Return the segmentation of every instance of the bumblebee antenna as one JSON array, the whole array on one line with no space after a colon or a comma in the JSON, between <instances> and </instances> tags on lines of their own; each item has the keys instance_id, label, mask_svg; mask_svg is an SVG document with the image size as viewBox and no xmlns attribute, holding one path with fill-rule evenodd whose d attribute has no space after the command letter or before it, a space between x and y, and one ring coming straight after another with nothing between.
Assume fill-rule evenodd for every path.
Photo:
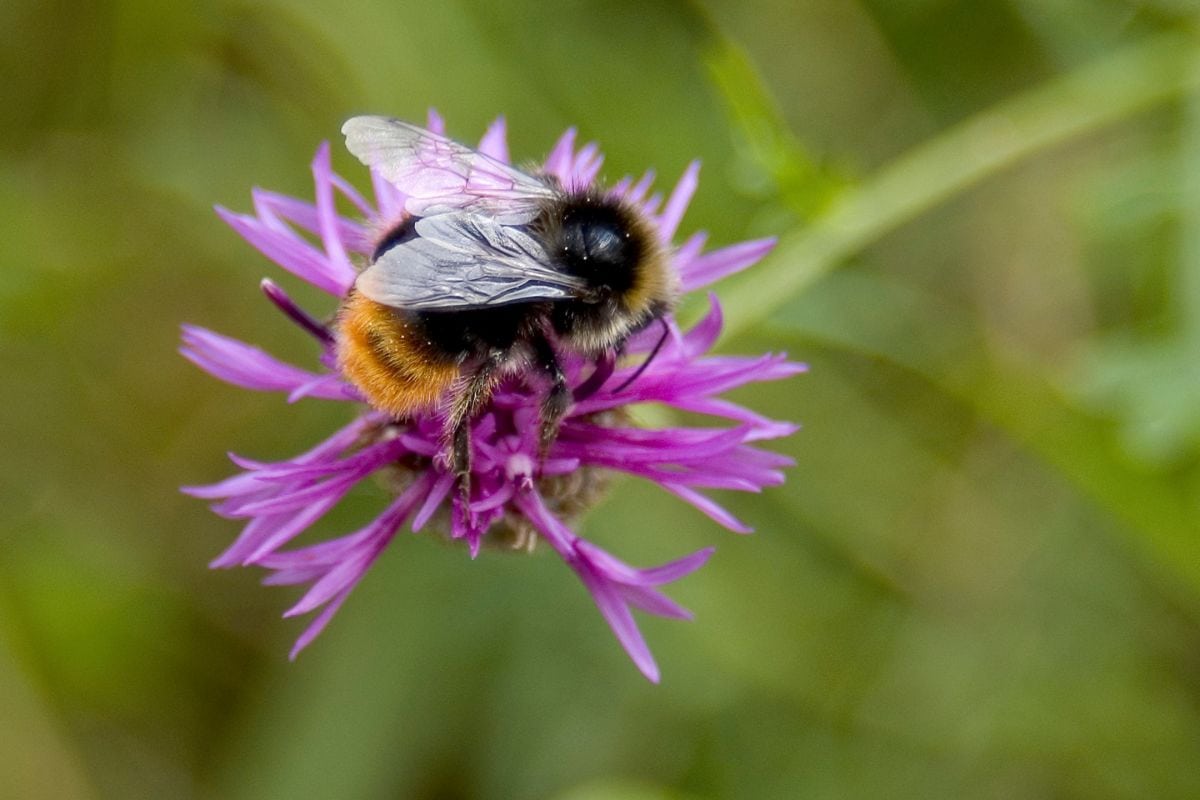
<instances>
[{"instance_id":1,"label":"bumblebee antenna","mask_svg":"<svg viewBox=\"0 0 1200 800\"><path fill-rule=\"evenodd\" d=\"M603 385L613 373L616 357L613 351L610 349L605 351L597 361L593 372L586 381L575 389L572 394L575 402L579 402L594 395Z\"/></svg>"},{"instance_id":2,"label":"bumblebee antenna","mask_svg":"<svg viewBox=\"0 0 1200 800\"><path fill-rule=\"evenodd\" d=\"M646 358L633 374L618 387L613 390L613 392L621 392L642 375L642 374L658 354L669 335L670 329L664 317L658 317L664 331Z\"/></svg>"}]
</instances>

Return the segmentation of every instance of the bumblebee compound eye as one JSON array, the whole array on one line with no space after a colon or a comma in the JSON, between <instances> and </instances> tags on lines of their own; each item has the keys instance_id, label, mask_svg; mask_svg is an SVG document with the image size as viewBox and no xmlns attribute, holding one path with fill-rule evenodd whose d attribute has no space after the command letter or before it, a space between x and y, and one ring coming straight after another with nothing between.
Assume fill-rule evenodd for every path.
<instances>
[{"instance_id":1,"label":"bumblebee compound eye","mask_svg":"<svg viewBox=\"0 0 1200 800\"><path fill-rule=\"evenodd\" d=\"M634 283L636 269L643 250L640 240L634 233L622 210L603 204L588 204L569 207L564 213L557 250L561 266L566 271L584 279L593 286L618 294L628 291Z\"/></svg>"}]
</instances>

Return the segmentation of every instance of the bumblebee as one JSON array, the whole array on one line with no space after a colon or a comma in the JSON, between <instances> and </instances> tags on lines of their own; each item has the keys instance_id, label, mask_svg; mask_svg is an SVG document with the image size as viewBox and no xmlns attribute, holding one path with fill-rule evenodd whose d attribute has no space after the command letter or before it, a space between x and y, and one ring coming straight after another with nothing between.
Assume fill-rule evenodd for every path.
<instances>
[{"instance_id":1,"label":"bumblebee","mask_svg":"<svg viewBox=\"0 0 1200 800\"><path fill-rule=\"evenodd\" d=\"M336 345L339 368L373 407L401 420L448 405L445 424L446 452L464 500L470 498L470 422L483 410L498 384L509 375L542 375L548 387L541 404L540 441L544 452L573 400L557 353L565 351L593 359L618 354L629 337L672 311L678 294L677 282L655 228L635 206L597 188L565 188L552 176L527 173L421 127L386 117L362 116L348 120L342 128L349 151L405 194L404 218L383 234L336 316Z\"/></svg>"}]
</instances>

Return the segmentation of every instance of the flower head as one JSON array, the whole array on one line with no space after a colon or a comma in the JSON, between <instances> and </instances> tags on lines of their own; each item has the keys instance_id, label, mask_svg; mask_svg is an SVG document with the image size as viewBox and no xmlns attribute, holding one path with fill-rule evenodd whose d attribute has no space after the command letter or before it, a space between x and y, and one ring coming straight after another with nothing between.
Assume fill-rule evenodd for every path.
<instances>
[{"instance_id":1,"label":"flower head","mask_svg":"<svg viewBox=\"0 0 1200 800\"><path fill-rule=\"evenodd\" d=\"M403 527L416 532L431 526L465 542L473 558L485 544L528 549L543 540L575 571L627 653L650 680L658 681L658 670L630 610L689 620L691 614L658 590L701 567L713 552L709 547L658 567L636 569L575 534L569 524L599 497L613 474L625 473L651 480L732 531L747 533L749 528L700 491L713 488L752 491L781 483L788 458L753 447L754 442L789 435L795 426L765 418L717 395L740 385L792 376L804 369L775 353L754 357L708 356L722 326L720 306L711 294L709 314L685 332L667 317L663 346L653 353L661 336L657 330L644 331L628 341L622 362L559 354L573 400L548 448L539 441L539 416L546 387L519 374L505 379L470 425L472 492L467 502L454 490L455 478L444 457L445 407L400 420L364 405L356 387L337 371L335 327L303 310L277 284L265 279L261 287L270 301L317 341L317 367L306 369L287 364L250 345L195 326L184 326L182 354L215 377L243 388L283 392L290 401L313 397L350 402L357 408L352 421L315 447L286 461L268 463L231 456L242 472L212 485L184 488L188 494L211 500L217 514L247 520L240 536L211 566L255 565L271 570L264 583L309 587L285 616L318 612L292 648L293 657L319 634L381 552ZM277 265L340 300L346 297L379 235L405 216L406 197L374 171L372 203L331 170L328 144L314 158L315 203L255 189L253 216L217 210L230 226ZM757 240L704 252L705 235L698 232L670 251L672 266L684 291L701 288L755 263L771 249L774 240ZM287 549L288 544L341 501L353 486L374 476L392 495L377 517L357 531L313 545ZM650 193L654 174L621 180L609 189L643 210L668 248L697 184L698 164L692 163L666 199ZM594 143L577 149L570 129L550 152L543 169L566 187L589 187L595 182L603 159ZM718 419L723 426L644 429L632 426L629 407L651 402ZM508 162L504 122L498 119L479 143L481 153ZM356 209L362 220L346 218L335 207L338 194ZM428 128L440 134L443 122L432 112Z\"/></svg>"}]
</instances>

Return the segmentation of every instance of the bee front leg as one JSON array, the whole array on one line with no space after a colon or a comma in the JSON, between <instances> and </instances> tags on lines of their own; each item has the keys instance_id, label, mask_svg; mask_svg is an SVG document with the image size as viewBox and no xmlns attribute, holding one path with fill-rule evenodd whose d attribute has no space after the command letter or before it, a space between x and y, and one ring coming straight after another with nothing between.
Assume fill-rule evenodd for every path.
<instances>
[{"instance_id":1,"label":"bee front leg","mask_svg":"<svg viewBox=\"0 0 1200 800\"><path fill-rule=\"evenodd\" d=\"M498 381L500 371L506 359L506 352L492 349L473 372L468 375L464 383L455 394L446 423L446 433L450 455L450 465L455 477L464 511L470 517L469 505L471 484L470 480L472 455L470 435L471 423L490 398Z\"/></svg>"},{"instance_id":2,"label":"bee front leg","mask_svg":"<svg viewBox=\"0 0 1200 800\"><path fill-rule=\"evenodd\" d=\"M533 353L536 366L551 380L551 387L541 405L541 422L539 436L539 454L543 458L556 437L560 423L572 403L572 395L567 385L567 380L551 344L544 336L536 336L533 341Z\"/></svg>"}]
</instances>

